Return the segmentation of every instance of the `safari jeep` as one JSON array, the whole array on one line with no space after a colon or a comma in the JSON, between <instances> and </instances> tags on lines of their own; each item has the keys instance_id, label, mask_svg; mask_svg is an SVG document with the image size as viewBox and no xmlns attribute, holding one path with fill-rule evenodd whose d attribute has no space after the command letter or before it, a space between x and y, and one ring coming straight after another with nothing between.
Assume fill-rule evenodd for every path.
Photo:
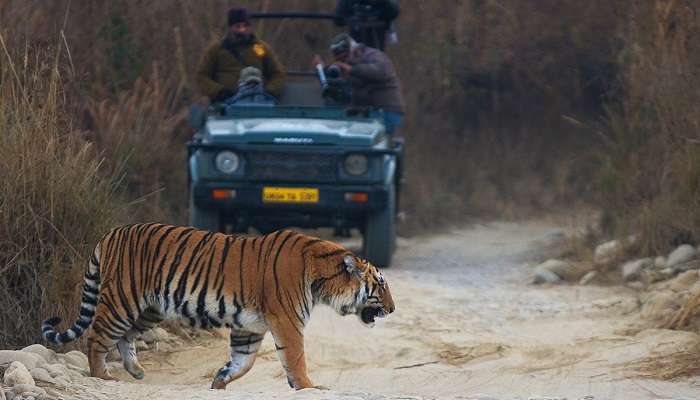
<instances>
[{"instance_id":1,"label":"safari jeep","mask_svg":"<svg viewBox=\"0 0 700 400\"><path fill-rule=\"evenodd\" d=\"M192 226L213 231L247 232L252 227L263 233L287 227L308 228L332 227L337 235L348 235L353 228L362 234L364 256L379 267L389 267L395 246L395 226L403 149L402 143L386 136L382 111L377 109L329 105L323 72L288 72L284 94L276 106L245 106L212 104L206 112L192 113L189 120L198 131L188 144L189 180L189 222Z\"/></svg>"}]
</instances>

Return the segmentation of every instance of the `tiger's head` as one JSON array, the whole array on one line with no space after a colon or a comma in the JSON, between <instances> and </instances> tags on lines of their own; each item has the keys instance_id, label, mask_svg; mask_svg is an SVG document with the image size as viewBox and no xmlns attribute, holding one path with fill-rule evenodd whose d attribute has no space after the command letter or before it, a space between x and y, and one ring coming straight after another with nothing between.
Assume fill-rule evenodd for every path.
<instances>
[{"instance_id":1,"label":"tiger's head","mask_svg":"<svg viewBox=\"0 0 700 400\"><path fill-rule=\"evenodd\" d=\"M326 277L320 277L314 286L314 298L332 307L341 315L355 314L367 327L373 327L376 319L385 317L396 309L387 282L379 270L369 262L347 252L342 257L339 262L329 263L334 273Z\"/></svg>"}]
</instances>

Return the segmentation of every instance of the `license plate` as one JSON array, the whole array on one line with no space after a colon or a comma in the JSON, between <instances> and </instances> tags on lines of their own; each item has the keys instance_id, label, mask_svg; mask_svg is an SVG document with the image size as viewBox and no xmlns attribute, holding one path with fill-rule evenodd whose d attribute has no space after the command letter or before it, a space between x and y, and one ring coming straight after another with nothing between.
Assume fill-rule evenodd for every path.
<instances>
[{"instance_id":1,"label":"license plate","mask_svg":"<svg viewBox=\"0 0 700 400\"><path fill-rule=\"evenodd\" d=\"M263 192L263 202L290 203L303 203L307 204L318 203L319 199L319 190L315 188L292 188L270 187L264 187Z\"/></svg>"}]
</instances>

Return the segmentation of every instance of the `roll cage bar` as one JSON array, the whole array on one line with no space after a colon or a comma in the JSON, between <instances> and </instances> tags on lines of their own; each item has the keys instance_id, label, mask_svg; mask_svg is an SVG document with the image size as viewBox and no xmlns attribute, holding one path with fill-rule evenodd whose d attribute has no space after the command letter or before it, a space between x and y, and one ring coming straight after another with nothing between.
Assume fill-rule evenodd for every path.
<instances>
[{"instance_id":1,"label":"roll cage bar","mask_svg":"<svg viewBox=\"0 0 700 400\"><path fill-rule=\"evenodd\" d=\"M309 19L325 19L332 20L336 19L336 14L332 13L325 13L303 12L265 12L263 13L257 12L250 14L250 18L255 19L282 19L286 18Z\"/></svg>"}]
</instances>

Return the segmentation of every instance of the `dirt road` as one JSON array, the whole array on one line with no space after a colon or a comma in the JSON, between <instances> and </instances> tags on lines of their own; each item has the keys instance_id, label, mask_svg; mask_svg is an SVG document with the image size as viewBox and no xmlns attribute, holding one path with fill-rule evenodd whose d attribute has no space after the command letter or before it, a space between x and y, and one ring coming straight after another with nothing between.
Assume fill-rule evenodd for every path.
<instances>
[{"instance_id":1,"label":"dirt road","mask_svg":"<svg viewBox=\"0 0 700 400\"><path fill-rule=\"evenodd\" d=\"M397 307L396 312L372 329L365 328L353 317L342 318L325 308L316 308L306 332L307 357L314 382L330 387L331 391L307 390L295 393L289 389L268 334L255 366L247 375L222 392L207 389L214 373L227 359L227 340L219 337L206 338L169 352L144 352L140 355L146 370L146 379L136 383L119 368L115 373L125 381L111 384L87 378L84 385L71 389L69 397L116 399L268 399L272 398L317 399L396 399L419 398L501 399L556 398L579 399L700 399L700 378L670 382L646 379L637 367L645 360L661 359L699 342L697 334L656 330L636 331L628 329L638 321L639 308L636 293L621 287L569 286L542 287L529 285L527 261L535 258L542 244L556 236L558 230L544 223L503 224L498 223L461 230L439 236L401 241L394 267L386 271Z\"/></svg>"}]
</instances>

